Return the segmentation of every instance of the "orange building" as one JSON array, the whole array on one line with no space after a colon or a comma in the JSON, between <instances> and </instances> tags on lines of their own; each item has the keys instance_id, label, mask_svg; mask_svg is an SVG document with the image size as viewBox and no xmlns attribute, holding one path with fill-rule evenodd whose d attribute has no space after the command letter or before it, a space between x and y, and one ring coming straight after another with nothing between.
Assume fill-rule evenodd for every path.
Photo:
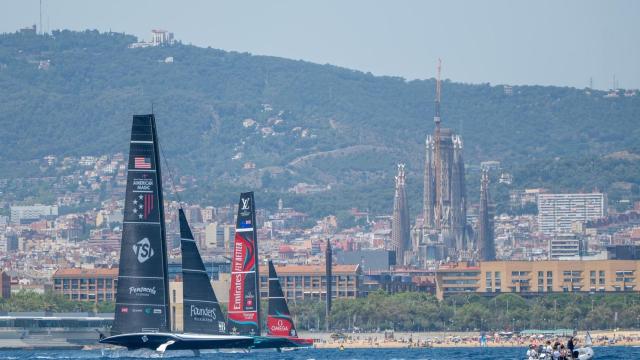
<instances>
[{"instance_id":1,"label":"orange building","mask_svg":"<svg viewBox=\"0 0 640 360\"><path fill-rule=\"evenodd\" d=\"M286 266L276 266L276 268L284 294L288 301L312 299L326 299L326 270L324 265L288 265ZM360 291L362 280L362 276L359 263L355 265L333 265L332 272L332 298L355 298L361 296ZM261 297L265 299L268 295L268 283L266 274L260 276L260 281Z\"/></svg>"},{"instance_id":2,"label":"orange building","mask_svg":"<svg viewBox=\"0 0 640 360\"><path fill-rule=\"evenodd\" d=\"M640 261L634 260L547 260L543 261L497 261L481 262L476 265L471 265L464 262L443 265L436 272L436 296L440 299L450 295L465 293L473 293L491 296L500 293L517 293L523 295L539 295L543 293L578 292L588 293L625 292L639 292L640 288Z\"/></svg>"},{"instance_id":3,"label":"orange building","mask_svg":"<svg viewBox=\"0 0 640 360\"><path fill-rule=\"evenodd\" d=\"M96 302L111 301L115 301L115 297L117 286L118 272L118 268L104 269L85 269L71 268L69 269L58 269L52 277L53 283L53 291L60 294L64 295L67 299L75 301L91 301Z\"/></svg>"}]
</instances>

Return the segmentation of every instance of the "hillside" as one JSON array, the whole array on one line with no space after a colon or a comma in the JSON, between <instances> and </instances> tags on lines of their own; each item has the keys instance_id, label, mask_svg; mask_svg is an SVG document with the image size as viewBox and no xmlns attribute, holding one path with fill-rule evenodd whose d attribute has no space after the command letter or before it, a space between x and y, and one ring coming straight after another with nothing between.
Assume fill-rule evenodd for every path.
<instances>
[{"instance_id":1,"label":"hillside","mask_svg":"<svg viewBox=\"0 0 640 360\"><path fill-rule=\"evenodd\" d=\"M410 193L416 197L413 214L419 206L424 136L432 130L432 104L435 80L411 81L393 77L383 77L328 65L183 45L137 49L126 48L137 39L127 34L61 31L45 36L30 34L0 34L0 177L37 176L24 162L48 155L83 155L127 152L131 114L150 112L152 103L159 123L159 133L166 156L176 173L196 176L199 186L184 196L219 203L235 201L237 189L258 188L266 206L273 207L278 196L312 207L317 214L354 207L390 212L395 162L408 163ZM469 191L473 202L477 180L473 170L482 160L499 160L517 175L516 184L536 185L536 169L529 166L563 158L569 167L586 159L601 159L608 154L623 151L640 154L640 96L605 99L601 91L587 95L585 91L571 88L528 86L513 87L513 96L506 96L502 86L460 84L448 81L443 84L443 124L462 134L465 145L465 157L469 171ZM287 189L300 182L331 187L331 191L305 197L286 194ZM584 172L574 173L575 182L562 187L581 189L588 185ZM561 178L566 166L544 175ZM255 162L255 169L243 170L245 162ZM613 159L638 165L638 159Z\"/></svg>"}]
</instances>

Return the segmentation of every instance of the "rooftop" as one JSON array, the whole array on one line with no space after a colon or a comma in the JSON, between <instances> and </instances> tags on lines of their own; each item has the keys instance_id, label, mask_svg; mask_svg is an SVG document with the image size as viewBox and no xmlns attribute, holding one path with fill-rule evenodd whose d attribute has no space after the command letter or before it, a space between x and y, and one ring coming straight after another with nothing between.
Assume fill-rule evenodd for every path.
<instances>
[{"instance_id":1,"label":"rooftop","mask_svg":"<svg viewBox=\"0 0 640 360\"><path fill-rule=\"evenodd\" d=\"M53 277L84 277L99 276L118 277L118 268L112 268L108 269L104 268L92 269L68 268L66 269L58 269L53 275Z\"/></svg>"},{"instance_id":2,"label":"rooftop","mask_svg":"<svg viewBox=\"0 0 640 360\"><path fill-rule=\"evenodd\" d=\"M288 265L284 266L276 266L276 271L280 276L284 275L299 274L325 274L325 270L326 270L324 265ZM359 263L354 265L333 265L332 270L332 274L351 274L356 273L359 269Z\"/></svg>"}]
</instances>

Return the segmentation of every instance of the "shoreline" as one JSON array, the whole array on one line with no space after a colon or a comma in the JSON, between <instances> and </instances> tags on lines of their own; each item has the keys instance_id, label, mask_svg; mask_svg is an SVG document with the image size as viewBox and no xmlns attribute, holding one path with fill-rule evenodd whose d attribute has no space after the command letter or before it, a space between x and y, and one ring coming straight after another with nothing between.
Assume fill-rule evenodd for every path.
<instances>
[{"instance_id":1,"label":"shoreline","mask_svg":"<svg viewBox=\"0 0 640 360\"><path fill-rule=\"evenodd\" d=\"M300 337L312 338L316 341L313 346L318 349L357 348L385 349L398 348L455 348L510 347L526 348L530 343L539 344L544 343L548 338L542 339L534 337L516 337L508 340L487 335L487 341L483 347L478 340L480 332L398 332L393 334L393 339L385 339L385 333L357 333L343 334L347 336L345 340L331 338L331 333L301 332ZM601 331L590 331L594 347L609 346L640 346L640 330L612 331L603 330ZM579 331L576 336L580 344L584 344L586 331ZM559 337L560 342L566 342L566 337Z\"/></svg>"},{"instance_id":2,"label":"shoreline","mask_svg":"<svg viewBox=\"0 0 640 360\"><path fill-rule=\"evenodd\" d=\"M479 341L480 332L396 332L392 334L392 338L385 339L385 333L354 333L344 334L346 339L334 339L330 337L335 333L301 331L298 335L303 338L310 338L314 340L314 348L321 349L368 349L461 348L479 348L483 347L512 348L525 348L530 344L540 344L548 340L532 336L515 337L510 339L506 339L488 334L486 344L482 347ZM6 338L0 340L0 350L84 350L97 350L103 348L103 345L96 344L70 342L64 338L47 339L44 343L41 339L16 339ZM594 347L611 346L640 346L640 330L604 331L590 331ZM579 331L576 336L579 340L579 344L583 344L587 332ZM559 341L566 343L567 337L559 337Z\"/></svg>"}]
</instances>

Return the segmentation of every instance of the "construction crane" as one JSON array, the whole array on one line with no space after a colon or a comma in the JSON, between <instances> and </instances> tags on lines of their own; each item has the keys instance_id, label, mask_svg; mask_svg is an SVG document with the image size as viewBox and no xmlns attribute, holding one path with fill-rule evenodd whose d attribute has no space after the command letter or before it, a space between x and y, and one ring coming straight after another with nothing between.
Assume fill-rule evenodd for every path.
<instances>
[{"instance_id":1,"label":"construction crane","mask_svg":"<svg viewBox=\"0 0 640 360\"><path fill-rule=\"evenodd\" d=\"M435 187L435 200L434 223L436 230L441 230L442 210L441 204L442 196L441 186L442 184L441 174L442 176L442 170L440 148L440 125L441 121L440 114L441 86L441 59L438 59L437 72L436 88L434 121L435 125L435 144L434 165Z\"/></svg>"}]
</instances>

